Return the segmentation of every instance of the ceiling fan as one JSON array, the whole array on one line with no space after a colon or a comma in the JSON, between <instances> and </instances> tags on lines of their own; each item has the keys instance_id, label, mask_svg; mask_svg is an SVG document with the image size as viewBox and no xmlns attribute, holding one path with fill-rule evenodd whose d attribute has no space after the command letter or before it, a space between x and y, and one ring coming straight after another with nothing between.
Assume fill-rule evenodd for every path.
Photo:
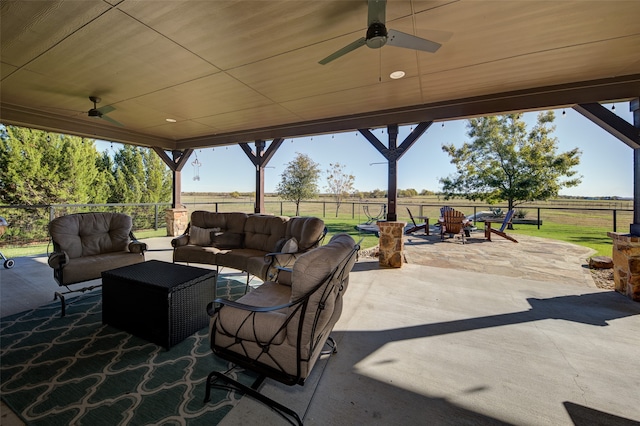
<instances>
[{"instance_id":1,"label":"ceiling fan","mask_svg":"<svg viewBox=\"0 0 640 426\"><path fill-rule=\"evenodd\" d=\"M324 65L335 60L348 53L356 49L365 45L373 49L377 49L383 47L386 43L392 46L434 53L441 47L440 43L418 37L392 29L387 30L385 23L386 11L386 0L368 0L368 26L366 37L363 37L349 44L323 59L319 61L319 64Z\"/></svg>"},{"instance_id":2,"label":"ceiling fan","mask_svg":"<svg viewBox=\"0 0 640 426\"><path fill-rule=\"evenodd\" d=\"M123 125L117 121L105 115L115 110L115 108L111 106L105 106L97 109L97 104L101 102L101 98L94 96L90 96L89 99L93 102L94 106L87 113L89 117L99 118L118 126L123 127Z\"/></svg>"}]
</instances>

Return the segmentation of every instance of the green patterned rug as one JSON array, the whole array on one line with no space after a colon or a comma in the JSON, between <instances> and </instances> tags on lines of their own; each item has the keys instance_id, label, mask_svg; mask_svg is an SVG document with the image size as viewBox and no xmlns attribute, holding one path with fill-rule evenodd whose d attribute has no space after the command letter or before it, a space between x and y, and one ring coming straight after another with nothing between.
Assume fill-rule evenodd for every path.
<instances>
[{"instance_id":1,"label":"green patterned rug","mask_svg":"<svg viewBox=\"0 0 640 426\"><path fill-rule=\"evenodd\" d=\"M203 403L207 375L213 370L228 371L230 364L214 356L209 347L208 328L201 330L168 350L110 326L101 325L101 292L95 291L70 300L66 317L60 318L60 303L56 302L36 309L0 319L0 388L3 401L27 424L36 426L69 425L216 425L237 403L242 396L236 393L214 389L210 403ZM217 291L218 297L235 299L244 293L244 283L220 278ZM246 373L238 373L240 381L250 384L254 378Z\"/></svg>"}]
</instances>

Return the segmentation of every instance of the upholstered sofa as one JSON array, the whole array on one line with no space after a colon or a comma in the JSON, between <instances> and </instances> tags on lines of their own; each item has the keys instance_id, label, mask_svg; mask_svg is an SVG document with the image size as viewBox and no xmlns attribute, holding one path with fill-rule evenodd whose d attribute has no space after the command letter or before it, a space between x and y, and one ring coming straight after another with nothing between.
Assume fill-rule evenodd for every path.
<instances>
[{"instance_id":1,"label":"upholstered sofa","mask_svg":"<svg viewBox=\"0 0 640 426\"><path fill-rule=\"evenodd\" d=\"M136 241L132 233L132 218L126 214L106 212L94 212L73 214L56 218L49 223L49 231L54 251L48 256L48 264L53 270L55 279L61 287L99 278L102 272L120 267L126 266L145 261L144 252L147 248L146 244ZM97 286L63 292L56 292L55 296L61 299L63 317L65 308L63 294L74 292L90 290Z\"/></svg>"},{"instance_id":2,"label":"upholstered sofa","mask_svg":"<svg viewBox=\"0 0 640 426\"><path fill-rule=\"evenodd\" d=\"M327 232L324 223L320 218L310 217L292 217L255 214L247 214L239 212L225 213L202 211L194 211L191 215L191 220L184 234L172 240L174 262L209 264L241 270L265 280L273 273L273 269L279 261L283 266L290 267L297 256L319 245Z\"/></svg>"}]
</instances>

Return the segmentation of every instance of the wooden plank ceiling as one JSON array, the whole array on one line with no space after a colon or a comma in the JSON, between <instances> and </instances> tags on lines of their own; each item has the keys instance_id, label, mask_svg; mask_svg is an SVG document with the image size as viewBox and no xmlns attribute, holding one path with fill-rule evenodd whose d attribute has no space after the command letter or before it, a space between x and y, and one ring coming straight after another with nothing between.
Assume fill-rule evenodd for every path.
<instances>
[{"instance_id":1,"label":"wooden plank ceiling","mask_svg":"<svg viewBox=\"0 0 640 426\"><path fill-rule=\"evenodd\" d=\"M0 121L5 124L15 124L146 146L181 149L232 144L240 142L430 120L444 120L476 115L626 99L640 96L640 1L488 1L468 0L417 1L388 0L386 27L443 43L437 53L425 53L386 45L380 49L361 48L323 67L317 61L366 34L368 5L364 0L174 1L96 0L3 1L0 5L1 50ZM100 105L116 108L107 115L123 126L87 116L90 94L102 98ZM404 70L406 77L392 81L390 72Z\"/></svg>"}]
</instances>

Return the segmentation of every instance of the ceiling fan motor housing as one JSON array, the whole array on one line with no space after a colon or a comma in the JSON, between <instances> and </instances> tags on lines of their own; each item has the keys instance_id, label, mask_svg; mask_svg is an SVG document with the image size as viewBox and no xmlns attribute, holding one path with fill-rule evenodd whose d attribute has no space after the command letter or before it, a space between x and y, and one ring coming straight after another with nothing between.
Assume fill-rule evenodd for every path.
<instances>
[{"instance_id":1,"label":"ceiling fan motor housing","mask_svg":"<svg viewBox=\"0 0 640 426\"><path fill-rule=\"evenodd\" d=\"M366 43L368 47L375 49L380 48L386 44L387 40L387 31L386 27L383 23L377 22L373 22L367 30L366 39Z\"/></svg>"},{"instance_id":2,"label":"ceiling fan motor housing","mask_svg":"<svg viewBox=\"0 0 640 426\"><path fill-rule=\"evenodd\" d=\"M99 118L103 115L97 109L93 108L88 111L88 116L91 117Z\"/></svg>"}]
</instances>

